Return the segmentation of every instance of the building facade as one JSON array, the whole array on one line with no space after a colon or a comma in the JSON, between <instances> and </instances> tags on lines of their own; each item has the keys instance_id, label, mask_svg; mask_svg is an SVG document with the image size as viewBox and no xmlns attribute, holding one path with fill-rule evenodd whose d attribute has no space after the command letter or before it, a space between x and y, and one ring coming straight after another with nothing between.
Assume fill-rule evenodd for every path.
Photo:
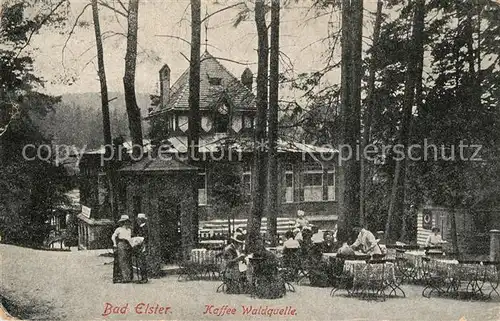
<instances>
[{"instance_id":1,"label":"building facade","mask_svg":"<svg viewBox=\"0 0 500 321\"><path fill-rule=\"evenodd\" d=\"M253 159L253 135L256 113L255 97L252 91L253 75L250 69L246 68L239 79L233 75L214 57L206 51L200 58L200 156L201 160L197 165L202 169L197 178L200 220L224 219L224 215L214 210L212 190L217 169L218 163L222 161L230 161L239 164L244 194L250 195L254 182ZM309 219L327 227L332 226L337 218L337 200L336 165L332 158L337 151L301 143L280 139L278 143L279 201L280 216L293 217L298 209L305 210ZM160 96L155 98L148 118L151 123L151 139L166 142L171 146L168 152L182 154L187 152L187 138L189 131L188 117L189 111L189 70L185 71L174 84L170 85L170 68L166 65L159 71L160 87ZM242 219L248 217L250 203L234 208L232 215Z\"/></svg>"},{"instance_id":2,"label":"building facade","mask_svg":"<svg viewBox=\"0 0 500 321\"><path fill-rule=\"evenodd\" d=\"M128 214L132 219L142 212L150 218L152 242L165 263L179 257L178 248L184 253L195 244L199 231L205 228L198 223L216 220L241 220L249 217L251 197L255 179L254 162L254 150L259 147L260 142L255 142L253 133L256 113L255 97L252 91L253 75L249 69L245 70L239 79L233 75L213 56L206 52L201 56L200 71L200 131L198 160L187 162L187 139L189 132L189 70L185 71L172 86L170 80L170 68L166 65L159 71L161 95L152 97L152 107L147 118L150 123L150 144L141 160L119 162L113 173L113 191L110 195L100 192L105 181L103 167L89 152L80 164L82 196L82 205L93 208L89 217L80 215L83 232L91 226L110 225L120 214ZM298 209L304 210L309 220L322 228L333 228L337 218L337 200L336 165L333 160L337 151L307 144L280 139L278 143L279 217L294 219ZM220 181L221 169L229 164L239 178L239 187L242 201L222 212L215 202L214 189ZM94 153L102 156L104 151ZM86 243L91 243L87 236Z\"/></svg>"}]
</instances>

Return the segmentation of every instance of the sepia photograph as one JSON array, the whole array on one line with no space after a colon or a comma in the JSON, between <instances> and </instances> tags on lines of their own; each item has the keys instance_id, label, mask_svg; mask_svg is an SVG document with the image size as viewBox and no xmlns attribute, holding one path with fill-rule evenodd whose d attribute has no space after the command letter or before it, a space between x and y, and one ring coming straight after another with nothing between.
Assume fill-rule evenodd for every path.
<instances>
[{"instance_id":1,"label":"sepia photograph","mask_svg":"<svg viewBox=\"0 0 500 321\"><path fill-rule=\"evenodd\" d=\"M0 5L0 320L190 320L500 321L500 0L1 0Z\"/></svg>"}]
</instances>

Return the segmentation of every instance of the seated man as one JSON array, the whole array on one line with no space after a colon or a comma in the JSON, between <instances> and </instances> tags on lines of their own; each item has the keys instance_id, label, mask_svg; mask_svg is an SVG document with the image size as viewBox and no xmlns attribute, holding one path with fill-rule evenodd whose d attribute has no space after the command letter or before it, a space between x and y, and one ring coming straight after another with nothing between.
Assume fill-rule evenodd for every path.
<instances>
[{"instance_id":1,"label":"seated man","mask_svg":"<svg viewBox=\"0 0 500 321\"><path fill-rule=\"evenodd\" d=\"M353 230L358 233L357 239L350 247L355 250L355 249L360 248L363 253L371 255L381 255L382 253L380 248L378 244L378 241L373 234L368 230L362 227L355 227Z\"/></svg>"},{"instance_id":2,"label":"seated man","mask_svg":"<svg viewBox=\"0 0 500 321\"><path fill-rule=\"evenodd\" d=\"M317 226L313 226L312 228L312 232L313 234L311 238L311 239L314 244L323 243L324 241L324 236L322 231L319 231L318 227Z\"/></svg>"},{"instance_id":3,"label":"seated man","mask_svg":"<svg viewBox=\"0 0 500 321\"><path fill-rule=\"evenodd\" d=\"M324 253L332 253L335 251L336 243L334 240L334 237L332 232L330 231L328 231L324 233L324 240L322 248Z\"/></svg>"}]
</instances>

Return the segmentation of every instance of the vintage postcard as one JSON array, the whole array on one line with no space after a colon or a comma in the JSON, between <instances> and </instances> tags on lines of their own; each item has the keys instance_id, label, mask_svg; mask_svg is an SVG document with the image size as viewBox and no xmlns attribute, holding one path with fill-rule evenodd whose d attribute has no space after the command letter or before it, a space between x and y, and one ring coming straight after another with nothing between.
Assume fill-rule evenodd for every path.
<instances>
[{"instance_id":1,"label":"vintage postcard","mask_svg":"<svg viewBox=\"0 0 500 321\"><path fill-rule=\"evenodd\" d=\"M0 18L0 320L500 320L500 1L490 0L2 0Z\"/></svg>"}]
</instances>

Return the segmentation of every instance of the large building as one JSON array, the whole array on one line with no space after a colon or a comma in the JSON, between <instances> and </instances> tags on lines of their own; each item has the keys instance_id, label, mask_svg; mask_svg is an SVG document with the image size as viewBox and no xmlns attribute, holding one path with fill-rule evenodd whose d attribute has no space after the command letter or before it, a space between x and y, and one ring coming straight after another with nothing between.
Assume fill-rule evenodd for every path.
<instances>
[{"instance_id":1,"label":"large building","mask_svg":"<svg viewBox=\"0 0 500 321\"><path fill-rule=\"evenodd\" d=\"M139 161L122 163L116 173L116 191L114 198L117 207L113 215L127 214L134 218L140 211L150 216L150 224L158 226L152 237L162 247L161 251L166 260L173 259L180 243L185 246L192 246L197 232L196 212L202 230L205 221L225 222L230 218L240 221L248 217L255 172L253 168L254 151L262 143L253 141L256 111L255 97L252 91L253 73L247 68L239 78L235 77L215 58L206 51L201 57L200 70L200 132L198 161L188 163L186 159L189 129L189 70L186 70L171 86L170 69L166 64L159 72L161 92L159 97L153 97L150 112L147 117L151 126L150 138L151 146L146 157ZM336 166L334 160L336 150L280 139L278 143L279 216L283 218L294 218L298 209L304 210L310 221L324 228L332 228L337 219L337 201ZM228 168L239 177L242 201L228 210L221 211L214 196L214 188L221 183L221 172ZM82 168L82 173L94 173L94 178L83 176L82 204L86 194L93 195L94 206L101 206L95 201L99 198L99 191L89 192L96 184L88 184L89 179L97 179L99 171ZM93 161L81 162L84 167ZM100 196L104 203L106 196ZM105 219L102 213L98 219ZM93 217L86 217L87 222Z\"/></svg>"},{"instance_id":2,"label":"large building","mask_svg":"<svg viewBox=\"0 0 500 321\"><path fill-rule=\"evenodd\" d=\"M241 177L246 194L250 193L254 174L252 170L254 149L253 132L256 114L255 97L252 92L253 74L247 67L239 79L231 74L220 62L206 51L201 57L200 70L200 151L202 160L198 165L202 170L198 175L200 219L207 220L224 217L212 210L211 194L214 178L212 174L218 162L210 158L220 151L225 155L221 155L221 161L228 160L229 155L233 156L231 160L241 164ZM334 150L281 139L278 143L280 188L280 205L281 215L286 216L294 215L297 209L301 208L306 211L312 220L331 221L336 218L336 202L335 163L331 161ZM188 100L189 88L189 70L185 71L174 84L170 87L170 69L166 64L160 71L161 93L148 117L152 128L152 139L158 141L167 140L171 147L168 152L183 154L187 152L187 145L189 104ZM237 210L237 216L242 218L247 216L249 206Z\"/></svg>"}]
</instances>

